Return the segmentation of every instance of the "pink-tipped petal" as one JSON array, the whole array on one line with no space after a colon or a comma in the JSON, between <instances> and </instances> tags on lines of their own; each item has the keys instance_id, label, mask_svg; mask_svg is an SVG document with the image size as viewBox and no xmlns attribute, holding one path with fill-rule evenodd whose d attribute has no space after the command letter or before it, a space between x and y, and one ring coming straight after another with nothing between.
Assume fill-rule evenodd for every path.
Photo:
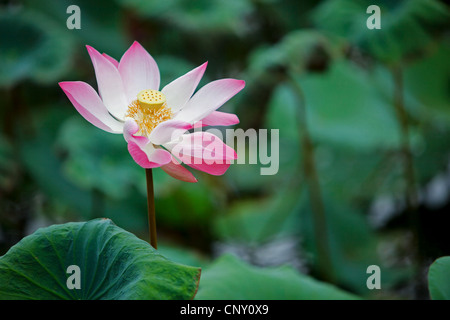
<instances>
[{"instance_id":1,"label":"pink-tipped petal","mask_svg":"<svg viewBox=\"0 0 450 320\"><path fill-rule=\"evenodd\" d=\"M172 157L171 157L170 153L165 150L161 149L156 149L151 146L151 144L147 144L145 148L141 149L139 145L132 141L128 141L128 150L130 154L136 163L142 167L147 169L159 167L166 164L170 162Z\"/></svg>"},{"instance_id":2,"label":"pink-tipped petal","mask_svg":"<svg viewBox=\"0 0 450 320\"><path fill-rule=\"evenodd\" d=\"M118 70L110 60L105 57L92 47L86 46L94 67L98 86L99 93L105 106L108 108L109 112L119 119L123 119L128 106L128 103L126 99L125 92L121 77Z\"/></svg>"},{"instance_id":3,"label":"pink-tipped petal","mask_svg":"<svg viewBox=\"0 0 450 320\"><path fill-rule=\"evenodd\" d=\"M237 157L235 150L227 145L217 136L208 132L193 132L195 133L186 134L182 136L182 140L179 142L175 142L176 145L183 147L183 151L185 155L198 158L202 157L201 158L208 161L215 161L219 162L227 160L235 160Z\"/></svg>"},{"instance_id":4,"label":"pink-tipped petal","mask_svg":"<svg viewBox=\"0 0 450 320\"><path fill-rule=\"evenodd\" d=\"M219 137L216 136L207 132L196 132L191 134L186 134L181 137L180 141L172 142L165 145L171 152L175 156L187 165L195 169L214 175L223 175L230 165L231 161L237 158L236 152L231 148L222 142Z\"/></svg>"},{"instance_id":5,"label":"pink-tipped petal","mask_svg":"<svg viewBox=\"0 0 450 320\"><path fill-rule=\"evenodd\" d=\"M132 141L142 148L149 143L149 139L143 136L139 136L135 135L139 130L139 127L135 120L131 119L127 119L125 122L123 129L124 139L128 142Z\"/></svg>"},{"instance_id":6,"label":"pink-tipped petal","mask_svg":"<svg viewBox=\"0 0 450 320\"><path fill-rule=\"evenodd\" d=\"M118 61L107 54L105 53L101 54L107 59L117 68L118 68L119 64L119 62Z\"/></svg>"},{"instance_id":7,"label":"pink-tipped petal","mask_svg":"<svg viewBox=\"0 0 450 320\"><path fill-rule=\"evenodd\" d=\"M188 101L191 97L197 87L198 84L202 78L207 66L207 61L205 63L182 76L176 79L164 87L161 91L166 97L167 101L167 105L171 108L174 113L178 112Z\"/></svg>"},{"instance_id":8,"label":"pink-tipped petal","mask_svg":"<svg viewBox=\"0 0 450 320\"><path fill-rule=\"evenodd\" d=\"M111 116L95 90L87 83L77 81L75 82L60 82L59 84L61 88L65 93L76 109L85 119L97 127L108 132L115 133L121 133L123 130L123 124L118 121Z\"/></svg>"},{"instance_id":9,"label":"pink-tipped petal","mask_svg":"<svg viewBox=\"0 0 450 320\"><path fill-rule=\"evenodd\" d=\"M153 145L147 137L140 136L135 134L140 130L138 124L132 119L127 119L124 125L123 131L124 137L128 144L128 149L135 162L139 164L142 168L153 168L161 166L166 164L170 162L172 158L169 152L160 148L154 148Z\"/></svg>"},{"instance_id":10,"label":"pink-tipped petal","mask_svg":"<svg viewBox=\"0 0 450 320\"><path fill-rule=\"evenodd\" d=\"M192 173L179 163L178 162L177 160L173 158L172 161L165 165L161 166L161 169L174 178L183 181L193 183L195 183L199 181L194 177Z\"/></svg>"},{"instance_id":11,"label":"pink-tipped petal","mask_svg":"<svg viewBox=\"0 0 450 320\"><path fill-rule=\"evenodd\" d=\"M194 123L206 117L211 113L220 107L245 87L245 81L232 79L221 79L209 83L200 89L186 104L176 115L174 119L181 120L192 123Z\"/></svg>"},{"instance_id":12,"label":"pink-tipped petal","mask_svg":"<svg viewBox=\"0 0 450 320\"><path fill-rule=\"evenodd\" d=\"M217 111L214 111L204 118L197 122L194 126L194 127L205 126L227 126L234 125L239 123L239 118L234 114Z\"/></svg>"},{"instance_id":13,"label":"pink-tipped petal","mask_svg":"<svg viewBox=\"0 0 450 320\"><path fill-rule=\"evenodd\" d=\"M206 163L206 162L202 160L200 164L186 164L191 167L193 167L192 168L206 173L217 176L223 175L228 169L230 165L230 163L229 162L221 164L213 163Z\"/></svg>"},{"instance_id":14,"label":"pink-tipped petal","mask_svg":"<svg viewBox=\"0 0 450 320\"><path fill-rule=\"evenodd\" d=\"M134 119L128 119L125 121L124 128L124 137L127 142L135 137L133 135L139 131L139 127L137 123Z\"/></svg>"},{"instance_id":15,"label":"pink-tipped petal","mask_svg":"<svg viewBox=\"0 0 450 320\"><path fill-rule=\"evenodd\" d=\"M149 53L136 41L135 41L129 49L125 52L120 61L118 68L124 84L128 101L129 102L134 101L140 91L148 89L159 90L160 78L160 73L157 65L155 61Z\"/></svg>"},{"instance_id":16,"label":"pink-tipped petal","mask_svg":"<svg viewBox=\"0 0 450 320\"><path fill-rule=\"evenodd\" d=\"M175 120L169 120L159 124L150 134L149 139L153 144L158 145L162 145L168 142L176 139L183 134L188 130L192 128L191 124L183 121Z\"/></svg>"}]
</instances>

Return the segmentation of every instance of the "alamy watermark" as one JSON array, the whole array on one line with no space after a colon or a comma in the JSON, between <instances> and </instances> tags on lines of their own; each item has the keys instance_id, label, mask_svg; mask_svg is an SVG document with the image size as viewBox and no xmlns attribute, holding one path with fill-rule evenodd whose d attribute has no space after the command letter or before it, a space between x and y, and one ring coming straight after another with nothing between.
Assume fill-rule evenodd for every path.
<instances>
[{"instance_id":1,"label":"alamy watermark","mask_svg":"<svg viewBox=\"0 0 450 320\"><path fill-rule=\"evenodd\" d=\"M204 165L241 164L261 164L260 175L276 175L279 169L279 129L261 129L257 130L253 129L226 129L224 134L222 130L211 128L204 130L197 124L193 132L189 135L180 136L179 132L175 131L172 136L172 142L167 145L173 155L184 163L190 165Z\"/></svg>"},{"instance_id":2,"label":"alamy watermark","mask_svg":"<svg viewBox=\"0 0 450 320\"><path fill-rule=\"evenodd\" d=\"M75 5L71 5L67 7L66 13L71 15L67 18L66 23L66 25L69 30L77 29L81 29L81 11L79 6Z\"/></svg>"},{"instance_id":3,"label":"alamy watermark","mask_svg":"<svg viewBox=\"0 0 450 320\"><path fill-rule=\"evenodd\" d=\"M66 25L69 30L77 29L81 29L81 11L79 6L75 5L71 5L66 8L66 13L71 15L66 19ZM371 5L366 8L366 13L371 15L367 18L366 23L367 28L371 30L376 29L381 29L381 11L379 6L375 5Z\"/></svg>"},{"instance_id":4,"label":"alamy watermark","mask_svg":"<svg viewBox=\"0 0 450 320\"><path fill-rule=\"evenodd\" d=\"M367 28L371 30L376 29L381 29L381 11L379 6L375 5L371 5L367 8L366 13L372 15L367 18L366 24Z\"/></svg>"},{"instance_id":5,"label":"alamy watermark","mask_svg":"<svg viewBox=\"0 0 450 320\"><path fill-rule=\"evenodd\" d=\"M367 267L366 273L371 275L367 278L366 285L369 290L377 289L381 289L381 270L379 266L377 265L371 265Z\"/></svg>"},{"instance_id":6,"label":"alamy watermark","mask_svg":"<svg viewBox=\"0 0 450 320\"><path fill-rule=\"evenodd\" d=\"M81 289L81 271L79 266L77 265L71 265L67 267L66 273L70 274L66 281L66 285L69 290L77 289Z\"/></svg>"}]
</instances>

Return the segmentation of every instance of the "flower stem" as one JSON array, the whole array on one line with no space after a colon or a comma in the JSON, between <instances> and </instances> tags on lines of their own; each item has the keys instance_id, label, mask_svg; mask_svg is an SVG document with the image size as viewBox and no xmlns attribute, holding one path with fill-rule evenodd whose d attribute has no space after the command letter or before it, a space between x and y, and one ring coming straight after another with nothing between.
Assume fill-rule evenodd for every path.
<instances>
[{"instance_id":1,"label":"flower stem","mask_svg":"<svg viewBox=\"0 0 450 320\"><path fill-rule=\"evenodd\" d=\"M155 208L154 199L154 195L153 178L152 169L145 169L146 173L147 193L148 220L149 225L150 243L156 250L157 248L157 242L156 223Z\"/></svg>"},{"instance_id":2,"label":"flower stem","mask_svg":"<svg viewBox=\"0 0 450 320\"><path fill-rule=\"evenodd\" d=\"M299 123L299 133L301 145L301 149L303 154L303 170L309 191L310 203L313 215L314 232L317 251L317 258L318 272L323 279L329 282L335 282L332 264L330 246L329 248L328 230L324 205L322 197L320 184L314 157L314 148L307 125L306 116L306 110L305 99L302 88L293 76L288 73L288 79L298 101L297 116Z\"/></svg>"}]
</instances>

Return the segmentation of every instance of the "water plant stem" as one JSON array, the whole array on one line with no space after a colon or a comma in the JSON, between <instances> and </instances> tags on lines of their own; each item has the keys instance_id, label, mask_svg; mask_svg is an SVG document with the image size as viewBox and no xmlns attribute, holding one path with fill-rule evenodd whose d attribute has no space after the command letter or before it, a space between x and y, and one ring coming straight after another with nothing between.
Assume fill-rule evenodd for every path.
<instances>
[{"instance_id":1,"label":"water plant stem","mask_svg":"<svg viewBox=\"0 0 450 320\"><path fill-rule=\"evenodd\" d=\"M146 174L147 192L147 201L148 215L148 219L150 239L150 243L153 248L157 249L157 244L156 221L155 208L154 197L154 193L153 178L152 169L145 169Z\"/></svg>"}]
</instances>

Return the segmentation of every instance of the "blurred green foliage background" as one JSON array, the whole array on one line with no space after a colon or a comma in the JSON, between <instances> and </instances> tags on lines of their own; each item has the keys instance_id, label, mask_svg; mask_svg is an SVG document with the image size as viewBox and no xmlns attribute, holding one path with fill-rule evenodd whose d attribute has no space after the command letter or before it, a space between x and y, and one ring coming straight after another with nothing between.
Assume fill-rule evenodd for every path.
<instances>
[{"instance_id":1,"label":"blurred green foliage background","mask_svg":"<svg viewBox=\"0 0 450 320\"><path fill-rule=\"evenodd\" d=\"M76 112L58 85L59 81L86 81L96 88L94 71L85 47L89 45L118 59L135 40L139 41L155 59L160 69L162 86L208 60L208 68L200 86L219 78L237 78L246 80L246 88L219 110L237 113L241 121L237 128L280 129L280 170L275 176L260 176L261 164L233 164L224 176L216 177L196 172L197 184L184 183L170 177L160 170L154 170L158 232L161 252L176 261L204 267L205 281L215 281L243 263L263 267L260 277L289 286L290 280L280 279L291 273L305 273L365 298L408 299L428 297L425 275L428 266L438 257L450 254L449 224L450 182L450 50L449 7L443 2L426 0L380 1L352 0L301 1L291 0L172 0L164 1L120 0L111 1L18 0L0 2L0 255L40 226L103 217L144 239L148 239L144 170L134 163L121 136L108 134L92 126ZM308 149L315 163L326 220L324 227L329 247L329 266L318 266L317 239L302 138L306 131L314 148ZM366 268L375 264L382 268L382 290L368 290ZM366 8L373 3L381 7L381 30L368 30ZM81 30L68 30L66 8L73 3L81 8ZM269 298L299 298L290 290L270 291ZM199 295L204 298L220 298L216 291L209 294L200 288ZM260 298L258 291L249 289L250 293L237 298ZM294 87L301 88L305 100L302 107ZM226 297L232 297L233 290L217 286ZM408 180L407 163L412 163L413 180ZM236 258L215 259L225 253L233 253ZM299 109L304 107L306 116L300 119ZM416 197L412 209L407 197Z\"/></svg>"}]
</instances>

